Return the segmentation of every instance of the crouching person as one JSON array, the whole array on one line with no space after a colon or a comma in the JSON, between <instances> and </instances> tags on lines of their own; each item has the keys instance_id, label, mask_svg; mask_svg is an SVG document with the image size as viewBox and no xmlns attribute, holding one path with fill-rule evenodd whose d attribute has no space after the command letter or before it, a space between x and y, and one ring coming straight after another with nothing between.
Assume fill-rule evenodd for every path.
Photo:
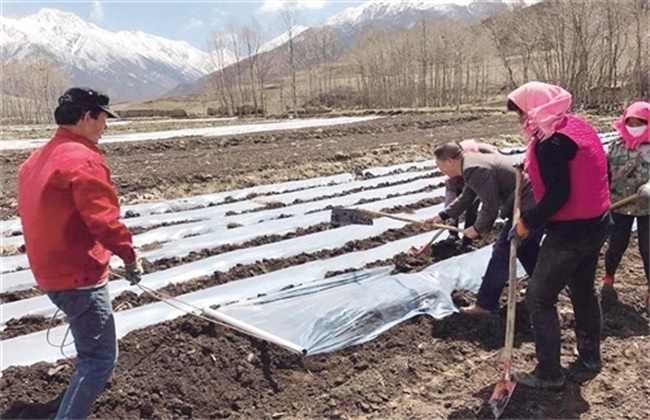
<instances>
[{"instance_id":1,"label":"crouching person","mask_svg":"<svg viewBox=\"0 0 650 420\"><path fill-rule=\"evenodd\" d=\"M117 361L117 342L114 318L108 289L109 261L112 253L118 255L125 263L126 278L134 284L140 280L142 269L136 258L131 235L127 227L119 221L120 213L118 199L110 181L110 171L97 145L106 127L106 118L117 117L108 106L110 100L107 96L87 88L71 88L60 97L54 114L58 129L51 140L32 154L20 167L18 177L18 203L28 260L38 286L45 291L50 299L67 317L77 353L76 367L57 413L57 419L86 418L90 412L94 401L110 377Z\"/></svg>"},{"instance_id":2,"label":"crouching person","mask_svg":"<svg viewBox=\"0 0 650 420\"><path fill-rule=\"evenodd\" d=\"M465 184L462 176L448 177L445 181L445 207L449 206L462 192ZM498 151L494 146L484 143L480 143L470 139L462 141L459 144L465 153L480 153L489 154L498 153ZM465 227L472 227L477 218L480 202L477 198L472 205L468 207L465 212ZM466 248L472 245L472 239L468 237L463 237L461 241L462 248ZM449 232L448 240L453 243L458 241L459 237L457 232ZM457 218L454 218L452 223L448 223L453 226L458 226Z\"/></svg>"},{"instance_id":3,"label":"crouching person","mask_svg":"<svg viewBox=\"0 0 650 420\"><path fill-rule=\"evenodd\" d=\"M561 333L556 304L560 293L567 285L574 312L579 360L590 370L599 370L601 365L600 352L601 310L594 289L595 276L600 250L611 226L609 189L607 175L607 160L604 149L595 129L581 118L568 113L571 103L571 95L560 87L538 82L528 82L508 95L508 109L517 112L525 136L529 139L525 163L537 205L523 213L521 221L512 230L511 235L515 240L525 239L530 233L543 226L547 235L542 244L537 264L527 288L526 301L531 316L536 348L537 366L531 373L515 373L514 378L520 383L531 387L546 388L560 387L565 383L565 377L560 362Z\"/></svg>"},{"instance_id":4,"label":"crouching person","mask_svg":"<svg viewBox=\"0 0 650 420\"><path fill-rule=\"evenodd\" d=\"M425 226L435 223L442 223L450 218L455 219L474 203L478 198L482 206L475 223L464 230L464 236L473 239L490 231L499 214L505 219L504 227L494 245L491 257L480 287L476 304L460 310L469 315L488 315L499 310L499 300L508 278L510 247L507 237L512 225L512 216L516 179L516 165L521 158L497 154L465 153L459 143L451 142L439 146L433 151L440 171L451 178L462 177L465 186L461 195L437 215L425 221ZM530 235L523 243L517 256L529 275L533 273L537 260L541 232ZM528 179L524 176L522 188L522 209L527 210L535 206L532 190Z\"/></svg>"}]
</instances>

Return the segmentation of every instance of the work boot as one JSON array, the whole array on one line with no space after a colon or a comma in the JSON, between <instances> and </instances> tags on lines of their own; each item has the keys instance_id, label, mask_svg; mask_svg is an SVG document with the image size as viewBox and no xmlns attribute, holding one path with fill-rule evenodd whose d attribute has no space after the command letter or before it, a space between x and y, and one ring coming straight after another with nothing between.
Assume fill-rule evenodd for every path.
<instances>
[{"instance_id":1,"label":"work boot","mask_svg":"<svg viewBox=\"0 0 650 420\"><path fill-rule=\"evenodd\" d=\"M596 373L602 371L602 361L598 358L591 359L586 357L584 358L580 355L577 346L574 349L574 356L576 356L579 363L587 370L591 372L595 372Z\"/></svg>"},{"instance_id":2,"label":"work boot","mask_svg":"<svg viewBox=\"0 0 650 420\"><path fill-rule=\"evenodd\" d=\"M513 374L513 378L516 382L521 384L532 388L549 389L558 389L563 387L565 383L565 378L563 374L559 379L552 380L548 380L539 378L536 371L534 369L532 372L526 373L521 372L517 372Z\"/></svg>"}]
</instances>

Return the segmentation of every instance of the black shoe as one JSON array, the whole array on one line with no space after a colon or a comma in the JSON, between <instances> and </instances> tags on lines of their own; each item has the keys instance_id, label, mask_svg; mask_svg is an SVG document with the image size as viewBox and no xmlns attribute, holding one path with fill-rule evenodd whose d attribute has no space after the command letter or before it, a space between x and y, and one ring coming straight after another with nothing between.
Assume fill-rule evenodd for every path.
<instances>
[{"instance_id":1,"label":"black shoe","mask_svg":"<svg viewBox=\"0 0 650 420\"><path fill-rule=\"evenodd\" d=\"M535 371L531 371L533 372L525 373L517 372L513 374L513 379L517 382L523 385L534 388L545 389L555 389L562 388L565 383L565 377L563 376L555 380L550 380L540 379Z\"/></svg>"},{"instance_id":2,"label":"black shoe","mask_svg":"<svg viewBox=\"0 0 650 420\"><path fill-rule=\"evenodd\" d=\"M578 364L585 368L587 370L591 372L597 373L602 370L602 362L599 357L591 358L586 358L581 357L577 348L574 348L574 356L576 356Z\"/></svg>"}]
</instances>

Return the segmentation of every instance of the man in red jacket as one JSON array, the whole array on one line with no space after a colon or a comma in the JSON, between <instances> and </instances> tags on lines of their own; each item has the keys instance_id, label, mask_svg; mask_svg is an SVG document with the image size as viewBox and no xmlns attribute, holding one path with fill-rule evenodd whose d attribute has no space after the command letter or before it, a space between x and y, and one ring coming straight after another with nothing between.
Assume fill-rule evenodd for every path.
<instances>
[{"instance_id":1,"label":"man in red jacket","mask_svg":"<svg viewBox=\"0 0 650 420\"><path fill-rule=\"evenodd\" d=\"M117 195L110 181L110 171L97 145L106 127L107 118L118 116L108 107L108 96L87 88L74 87L68 90L59 99L54 115L59 127L51 140L32 154L20 167L18 178L18 208L22 224L27 256L34 276L39 287L47 292L49 298L67 317L77 352L76 369L57 413L57 418L87 418L94 401L110 377L117 361L117 342L114 318L108 289L109 261L112 254L118 255L125 263L126 279L135 284L141 280L142 268L137 260L128 228L119 221L120 211Z\"/></svg>"}]
</instances>

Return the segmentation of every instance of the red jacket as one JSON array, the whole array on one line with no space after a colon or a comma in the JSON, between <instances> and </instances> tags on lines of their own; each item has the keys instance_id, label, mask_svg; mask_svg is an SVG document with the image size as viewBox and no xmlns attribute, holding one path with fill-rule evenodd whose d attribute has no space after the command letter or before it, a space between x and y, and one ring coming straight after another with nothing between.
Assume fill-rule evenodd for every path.
<instances>
[{"instance_id":1,"label":"red jacket","mask_svg":"<svg viewBox=\"0 0 650 420\"><path fill-rule=\"evenodd\" d=\"M39 286L46 291L59 291L91 286L106 279L111 253L115 253L127 263L133 262L135 258L131 235L127 227L119 221L120 212L118 199L110 181L110 172L100 150L89 140L64 128L59 128L51 140L32 154L20 167L18 177L18 209L22 224L27 256L34 276Z\"/></svg>"}]
</instances>

